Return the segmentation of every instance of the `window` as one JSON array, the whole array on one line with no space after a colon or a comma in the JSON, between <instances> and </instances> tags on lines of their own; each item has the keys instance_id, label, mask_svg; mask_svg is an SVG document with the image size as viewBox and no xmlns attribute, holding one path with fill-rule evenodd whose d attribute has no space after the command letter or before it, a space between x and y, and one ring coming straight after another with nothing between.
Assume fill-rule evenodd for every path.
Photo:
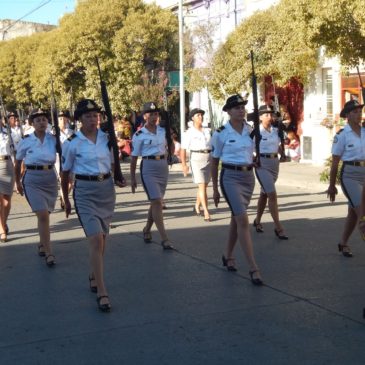
<instances>
[{"instance_id":1,"label":"window","mask_svg":"<svg viewBox=\"0 0 365 365\"><path fill-rule=\"evenodd\" d=\"M330 119L331 121L333 118L333 80L332 69L323 69L322 81L323 89L322 91L325 98L326 112L326 117Z\"/></svg>"}]
</instances>

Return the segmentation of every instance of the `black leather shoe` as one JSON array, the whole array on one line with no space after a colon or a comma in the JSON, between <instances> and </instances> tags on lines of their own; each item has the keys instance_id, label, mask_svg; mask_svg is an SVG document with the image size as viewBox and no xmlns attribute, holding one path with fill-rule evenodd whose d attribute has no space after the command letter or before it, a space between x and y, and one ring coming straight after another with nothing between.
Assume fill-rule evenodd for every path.
<instances>
[{"instance_id":1,"label":"black leather shoe","mask_svg":"<svg viewBox=\"0 0 365 365\"><path fill-rule=\"evenodd\" d=\"M339 252L342 252L343 256L346 257L353 257L353 255L349 246L348 245L344 245L339 243L338 246Z\"/></svg>"},{"instance_id":2,"label":"black leather shoe","mask_svg":"<svg viewBox=\"0 0 365 365\"><path fill-rule=\"evenodd\" d=\"M163 240L165 241L161 241L161 245L164 251L165 250L174 250L174 248L171 244L169 240Z\"/></svg>"},{"instance_id":3,"label":"black leather shoe","mask_svg":"<svg viewBox=\"0 0 365 365\"><path fill-rule=\"evenodd\" d=\"M228 265L228 263L233 261L234 263L234 258L226 258L223 254L222 256L222 260L223 266L227 268L228 271L232 271L233 272L237 271L236 267L235 266L231 264L232 265Z\"/></svg>"},{"instance_id":4,"label":"black leather shoe","mask_svg":"<svg viewBox=\"0 0 365 365\"><path fill-rule=\"evenodd\" d=\"M109 312L111 310L111 306L110 303L101 304L101 299L106 298L110 298L106 295L104 295L96 298L99 310L103 312Z\"/></svg>"},{"instance_id":5,"label":"black leather shoe","mask_svg":"<svg viewBox=\"0 0 365 365\"><path fill-rule=\"evenodd\" d=\"M45 257L46 263L46 264L48 267L52 267L56 264L55 257L53 254L50 254Z\"/></svg>"},{"instance_id":6,"label":"black leather shoe","mask_svg":"<svg viewBox=\"0 0 365 365\"><path fill-rule=\"evenodd\" d=\"M90 283L96 279L90 276L89 277L89 281L90 291L94 293L97 293L97 286L95 285L93 285Z\"/></svg>"},{"instance_id":7,"label":"black leather shoe","mask_svg":"<svg viewBox=\"0 0 365 365\"><path fill-rule=\"evenodd\" d=\"M263 228L261 224L256 222L256 218L253 223L253 227L254 226L257 233L262 233L264 232Z\"/></svg>"},{"instance_id":8,"label":"black leather shoe","mask_svg":"<svg viewBox=\"0 0 365 365\"><path fill-rule=\"evenodd\" d=\"M283 230L278 231L277 229L274 229L275 234L279 239L284 240L288 240L289 238L289 237L281 233L282 231Z\"/></svg>"},{"instance_id":9,"label":"black leather shoe","mask_svg":"<svg viewBox=\"0 0 365 365\"><path fill-rule=\"evenodd\" d=\"M259 272L259 270L252 270L254 271L249 271L249 276L250 274L251 281L253 285L259 286L263 285L263 281L259 278L253 278L253 274L257 272Z\"/></svg>"},{"instance_id":10,"label":"black leather shoe","mask_svg":"<svg viewBox=\"0 0 365 365\"><path fill-rule=\"evenodd\" d=\"M201 212L199 212L201 211L197 212L195 207L193 207L193 214L194 212L196 216L201 216Z\"/></svg>"}]
</instances>

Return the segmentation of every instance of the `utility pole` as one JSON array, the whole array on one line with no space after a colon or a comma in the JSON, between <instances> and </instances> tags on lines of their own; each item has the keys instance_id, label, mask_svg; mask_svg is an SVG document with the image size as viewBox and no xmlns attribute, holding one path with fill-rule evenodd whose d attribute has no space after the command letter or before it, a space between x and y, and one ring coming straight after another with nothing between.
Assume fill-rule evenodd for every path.
<instances>
[{"instance_id":1,"label":"utility pole","mask_svg":"<svg viewBox=\"0 0 365 365\"><path fill-rule=\"evenodd\" d=\"M185 98L184 75L184 56L183 33L184 20L183 15L183 0L179 0L179 68L180 66L179 76L180 86L179 84L180 100L180 136L185 130Z\"/></svg>"}]
</instances>

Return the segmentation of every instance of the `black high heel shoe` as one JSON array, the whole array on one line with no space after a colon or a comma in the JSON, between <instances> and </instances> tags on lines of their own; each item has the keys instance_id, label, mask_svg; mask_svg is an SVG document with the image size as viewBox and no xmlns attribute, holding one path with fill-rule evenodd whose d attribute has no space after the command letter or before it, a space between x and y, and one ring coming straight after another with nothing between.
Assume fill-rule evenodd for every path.
<instances>
[{"instance_id":1,"label":"black high heel shoe","mask_svg":"<svg viewBox=\"0 0 365 365\"><path fill-rule=\"evenodd\" d=\"M289 237L283 234L281 234L282 230L280 230L274 229L275 234L279 239L284 240L288 240L289 238Z\"/></svg>"},{"instance_id":2,"label":"black high heel shoe","mask_svg":"<svg viewBox=\"0 0 365 365\"><path fill-rule=\"evenodd\" d=\"M201 211L197 212L195 207L193 207L193 214L194 212L196 216L201 216L201 212L199 212Z\"/></svg>"},{"instance_id":3,"label":"black high heel shoe","mask_svg":"<svg viewBox=\"0 0 365 365\"><path fill-rule=\"evenodd\" d=\"M349 246L348 245L344 245L340 243L339 242L338 247L339 252L341 252L344 257L353 257L353 255Z\"/></svg>"},{"instance_id":4,"label":"black high heel shoe","mask_svg":"<svg viewBox=\"0 0 365 365\"><path fill-rule=\"evenodd\" d=\"M234 258L226 258L223 254L222 256L222 262L223 266L227 268L228 271L232 271L233 272L237 271L237 268L233 265L231 265L227 264L231 261L233 261L234 264Z\"/></svg>"},{"instance_id":5,"label":"black high heel shoe","mask_svg":"<svg viewBox=\"0 0 365 365\"><path fill-rule=\"evenodd\" d=\"M256 218L253 223L253 227L254 226L257 233L262 233L264 232L263 228L261 224L256 222Z\"/></svg>"},{"instance_id":6,"label":"black high heel shoe","mask_svg":"<svg viewBox=\"0 0 365 365\"><path fill-rule=\"evenodd\" d=\"M94 293L97 293L97 287L96 285L92 285L91 282L95 280L95 278L90 276L89 277L89 281L90 291Z\"/></svg>"},{"instance_id":7,"label":"black high heel shoe","mask_svg":"<svg viewBox=\"0 0 365 365\"><path fill-rule=\"evenodd\" d=\"M251 281L253 285L259 286L263 285L263 281L259 278L253 278L253 274L257 272L259 272L259 270L251 270L253 271L249 271L249 276L250 274Z\"/></svg>"},{"instance_id":8,"label":"black high heel shoe","mask_svg":"<svg viewBox=\"0 0 365 365\"><path fill-rule=\"evenodd\" d=\"M110 298L106 295L102 295L102 296L96 298L99 310L103 312L109 312L111 309L111 307L110 303L101 304L101 300L104 298Z\"/></svg>"}]
</instances>

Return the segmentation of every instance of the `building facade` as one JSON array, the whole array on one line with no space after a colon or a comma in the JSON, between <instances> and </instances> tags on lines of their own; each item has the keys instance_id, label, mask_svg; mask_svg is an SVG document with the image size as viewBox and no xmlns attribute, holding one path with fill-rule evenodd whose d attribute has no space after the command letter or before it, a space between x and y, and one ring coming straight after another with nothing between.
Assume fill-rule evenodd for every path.
<instances>
[{"instance_id":1,"label":"building facade","mask_svg":"<svg viewBox=\"0 0 365 365\"><path fill-rule=\"evenodd\" d=\"M55 26L51 25L22 21L17 21L8 19L0 20L0 41L9 40L18 37L24 36L28 36L34 33L46 31L49 31L55 28Z\"/></svg>"},{"instance_id":2,"label":"building facade","mask_svg":"<svg viewBox=\"0 0 365 365\"><path fill-rule=\"evenodd\" d=\"M346 101L356 98L363 103L359 78L356 70L351 70L348 76L341 75L341 66L336 58L327 59L323 54L323 50L320 50L320 60L317 68L312 75L311 82L304 87L303 104L303 111L298 132L300 138L301 154L301 162L323 165L331 155L332 140L339 128L343 127L345 122L339 116L342 107ZM233 31L238 24L246 18L252 15L255 11L264 10L277 4L280 0L184 0L184 25L192 30L196 25L206 22L216 24L216 29L213 35L215 48L224 42L228 34ZM215 125L222 123L225 116L220 106L211 101L207 89L191 95L190 107L199 107L207 111L208 120L214 121ZM145 2L152 3L154 2L164 8L168 8L177 13L179 1L175 0L145 0ZM360 72L365 84L365 68L360 66ZM262 87L261 103L265 97L265 91ZM248 109L253 108L249 99Z\"/></svg>"}]
</instances>

